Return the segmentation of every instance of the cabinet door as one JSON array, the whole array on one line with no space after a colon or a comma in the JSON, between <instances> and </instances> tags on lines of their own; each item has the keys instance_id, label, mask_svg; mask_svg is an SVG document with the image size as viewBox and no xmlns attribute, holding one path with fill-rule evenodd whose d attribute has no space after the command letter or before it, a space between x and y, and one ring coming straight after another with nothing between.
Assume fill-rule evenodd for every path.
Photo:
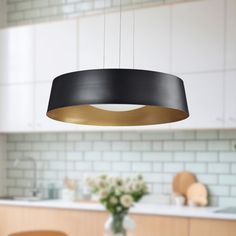
<instances>
[{"instance_id":1,"label":"cabinet door","mask_svg":"<svg viewBox=\"0 0 236 236\"><path fill-rule=\"evenodd\" d=\"M40 131L69 131L75 129L74 125L66 123L53 120L46 116L51 88L51 83L47 82L43 82L39 83L36 83L35 86L35 130Z\"/></svg>"},{"instance_id":2,"label":"cabinet door","mask_svg":"<svg viewBox=\"0 0 236 236\"><path fill-rule=\"evenodd\" d=\"M236 87L236 71L230 71L225 73L225 84L226 82L225 89L225 126L228 128L235 128L236 126L236 105L235 107L236 95L235 89Z\"/></svg>"},{"instance_id":3,"label":"cabinet door","mask_svg":"<svg viewBox=\"0 0 236 236\"><path fill-rule=\"evenodd\" d=\"M105 68L133 68L133 13L130 11L126 11L121 13L115 13L107 14L105 20L106 30L105 35ZM121 21L121 26L120 24Z\"/></svg>"},{"instance_id":4,"label":"cabinet door","mask_svg":"<svg viewBox=\"0 0 236 236\"><path fill-rule=\"evenodd\" d=\"M109 13L104 16L93 16L82 18L79 22L79 66L80 70L91 69L106 68L119 68L119 66L122 68L133 68L133 11L126 11L121 13L121 20L119 13ZM105 33L104 30L104 25L105 27Z\"/></svg>"},{"instance_id":5,"label":"cabinet door","mask_svg":"<svg viewBox=\"0 0 236 236\"><path fill-rule=\"evenodd\" d=\"M190 116L187 120L180 121L171 125L172 128L223 128L223 101L224 99L223 94L223 84L224 78L223 73L205 73L203 74L199 74L179 75L184 81L186 92L187 99L189 108Z\"/></svg>"},{"instance_id":6,"label":"cabinet door","mask_svg":"<svg viewBox=\"0 0 236 236\"><path fill-rule=\"evenodd\" d=\"M236 68L236 26L235 28L236 22L236 1L234 0L227 0L226 23L226 64L226 68L229 69Z\"/></svg>"},{"instance_id":7,"label":"cabinet door","mask_svg":"<svg viewBox=\"0 0 236 236\"><path fill-rule=\"evenodd\" d=\"M88 16L90 17L85 17L80 19L79 22L79 40L79 46L77 50L78 50L79 58L79 69L81 70L102 68L103 64L104 40L104 17L102 16Z\"/></svg>"},{"instance_id":8,"label":"cabinet door","mask_svg":"<svg viewBox=\"0 0 236 236\"><path fill-rule=\"evenodd\" d=\"M10 85L0 86L0 130L3 132L16 132L33 131L33 95L34 93L33 84L16 84L14 85Z\"/></svg>"},{"instance_id":9,"label":"cabinet door","mask_svg":"<svg viewBox=\"0 0 236 236\"><path fill-rule=\"evenodd\" d=\"M87 211L75 210L77 211L70 210L43 208L35 208L11 206L0 206L0 235L3 236L11 235L17 232L23 232L39 230L47 230L64 232L67 236L102 236L104 231L104 224L108 216L104 212Z\"/></svg>"},{"instance_id":10,"label":"cabinet door","mask_svg":"<svg viewBox=\"0 0 236 236\"><path fill-rule=\"evenodd\" d=\"M55 77L60 75L64 73L68 73L77 70L77 20L69 20L67 21L49 23L37 25L35 27L35 44L36 52L35 61L35 65L36 81L52 81Z\"/></svg>"},{"instance_id":11,"label":"cabinet door","mask_svg":"<svg viewBox=\"0 0 236 236\"><path fill-rule=\"evenodd\" d=\"M135 220L137 226L136 235L139 236L145 236L143 235L152 236L188 236L188 220L184 218L172 217L165 217L142 215L136 215L131 217Z\"/></svg>"},{"instance_id":12,"label":"cabinet door","mask_svg":"<svg viewBox=\"0 0 236 236\"><path fill-rule=\"evenodd\" d=\"M173 49L172 53L173 57L173 72L176 73L213 71L214 70L223 69L224 65L224 0L209 0L207 1L194 1L190 3L180 4L173 5L173 32L172 43Z\"/></svg>"},{"instance_id":13,"label":"cabinet door","mask_svg":"<svg viewBox=\"0 0 236 236\"><path fill-rule=\"evenodd\" d=\"M236 222L234 221L213 220L209 220L203 219L205 220L195 219L191 219L190 222L190 232L189 236L200 236L198 235L204 236L208 236L212 235L217 236L235 236L236 228Z\"/></svg>"},{"instance_id":14,"label":"cabinet door","mask_svg":"<svg viewBox=\"0 0 236 236\"><path fill-rule=\"evenodd\" d=\"M30 82L34 80L34 35L32 26L27 26L25 27L20 27L8 29L1 30L0 33L0 83L3 84L19 83L24 82Z\"/></svg>"},{"instance_id":15,"label":"cabinet door","mask_svg":"<svg viewBox=\"0 0 236 236\"><path fill-rule=\"evenodd\" d=\"M160 7L148 9L137 10L135 18L136 19L135 26L135 39L134 37L135 45L135 67L139 69L153 70L156 71L166 72L166 73L170 72L170 50L171 46L170 39L170 31L171 27L170 22L170 6L166 7Z\"/></svg>"},{"instance_id":16,"label":"cabinet door","mask_svg":"<svg viewBox=\"0 0 236 236\"><path fill-rule=\"evenodd\" d=\"M105 50L102 54L102 58L104 52L105 58L104 64L106 68L117 68L119 64L119 32L120 20L119 13L110 13L105 15L105 45L103 45L102 48L105 46ZM101 30L102 34L104 30L104 26L102 26ZM102 68L103 62L99 64ZM103 40L103 36L101 39Z\"/></svg>"}]
</instances>

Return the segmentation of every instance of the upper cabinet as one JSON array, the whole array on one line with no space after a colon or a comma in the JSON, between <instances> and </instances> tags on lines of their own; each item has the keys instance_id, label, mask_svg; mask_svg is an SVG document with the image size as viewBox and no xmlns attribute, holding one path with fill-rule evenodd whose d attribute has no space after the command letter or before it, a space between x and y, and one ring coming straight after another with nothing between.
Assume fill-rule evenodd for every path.
<instances>
[{"instance_id":1,"label":"upper cabinet","mask_svg":"<svg viewBox=\"0 0 236 236\"><path fill-rule=\"evenodd\" d=\"M121 58L120 63L121 68L134 68L135 66L135 60L134 55L135 57L134 40L134 20L135 22L134 16L132 11L124 11L121 16L121 37L120 60ZM119 28L118 31L119 33Z\"/></svg>"},{"instance_id":2,"label":"upper cabinet","mask_svg":"<svg viewBox=\"0 0 236 236\"><path fill-rule=\"evenodd\" d=\"M0 131L3 132L20 132L31 131L35 128L33 127L34 109L34 88L33 84L29 83L30 84L24 84L4 85L0 86Z\"/></svg>"},{"instance_id":3,"label":"upper cabinet","mask_svg":"<svg viewBox=\"0 0 236 236\"><path fill-rule=\"evenodd\" d=\"M224 80L224 76L223 72L221 73L207 73L197 74L179 75L179 77L183 79L185 84L186 92L190 115L190 117L186 120L171 124L171 128L216 128L223 127L223 114L224 92L223 88Z\"/></svg>"},{"instance_id":4,"label":"upper cabinet","mask_svg":"<svg viewBox=\"0 0 236 236\"><path fill-rule=\"evenodd\" d=\"M103 50L104 42L104 17L100 15L98 16L91 16L83 18L79 20L78 33L79 36L78 41L79 44L77 49L79 56L79 70L94 69L102 68L103 64L103 58L104 48Z\"/></svg>"},{"instance_id":5,"label":"upper cabinet","mask_svg":"<svg viewBox=\"0 0 236 236\"><path fill-rule=\"evenodd\" d=\"M104 23L101 28L101 32L103 35L101 38L102 43L104 39L104 34L105 32L105 44L102 45L103 52L101 52L101 56L103 57L102 62L102 64L100 64L100 67L103 67L103 63L106 68L117 68L119 64L119 25L120 27L119 14L117 13L114 13L110 14L106 14L104 19L103 19L102 23ZM104 27L105 27L105 31L104 32Z\"/></svg>"},{"instance_id":6,"label":"upper cabinet","mask_svg":"<svg viewBox=\"0 0 236 236\"><path fill-rule=\"evenodd\" d=\"M79 60L79 69L82 70L91 69L112 68L133 68L133 17L132 12L122 12L122 14L116 13L106 13L105 16L103 15L85 17L79 20L79 25L78 32L79 38L78 40L79 44L78 48Z\"/></svg>"},{"instance_id":7,"label":"upper cabinet","mask_svg":"<svg viewBox=\"0 0 236 236\"><path fill-rule=\"evenodd\" d=\"M234 0L227 0L226 3L226 69L236 69L236 1Z\"/></svg>"},{"instance_id":8,"label":"upper cabinet","mask_svg":"<svg viewBox=\"0 0 236 236\"><path fill-rule=\"evenodd\" d=\"M0 33L0 84L7 84L27 82L32 82L34 79L34 30L32 26L25 26L23 27L19 27L1 30Z\"/></svg>"},{"instance_id":9,"label":"upper cabinet","mask_svg":"<svg viewBox=\"0 0 236 236\"><path fill-rule=\"evenodd\" d=\"M175 129L222 128L236 128L235 94L236 78L236 0L205 0L140 9L132 11L114 12L98 15L82 17L78 19L33 25L0 30L0 132L30 131L115 130L127 130L166 129L171 128ZM132 68L159 71L175 74L184 79L190 114L188 119L177 123L143 127L97 127L72 125L52 120L46 117L47 108L52 80L61 74L79 70L107 68L120 68Z\"/></svg>"},{"instance_id":10,"label":"upper cabinet","mask_svg":"<svg viewBox=\"0 0 236 236\"><path fill-rule=\"evenodd\" d=\"M62 74L74 71L77 69L77 20L68 20L64 21L44 24L36 25L35 28L35 73L36 81L52 81L56 77Z\"/></svg>"},{"instance_id":11,"label":"upper cabinet","mask_svg":"<svg viewBox=\"0 0 236 236\"><path fill-rule=\"evenodd\" d=\"M225 127L228 128L235 128L236 126L236 105L235 107L236 95L235 89L236 87L236 71L228 71L230 72L226 72L225 77L225 118L224 116L225 122Z\"/></svg>"},{"instance_id":12,"label":"upper cabinet","mask_svg":"<svg viewBox=\"0 0 236 236\"><path fill-rule=\"evenodd\" d=\"M134 53L135 57L135 68L140 69L159 71L168 73L170 70L171 41L170 20L170 7L158 7L147 9L137 10L135 14L135 36L134 41L135 45L135 49Z\"/></svg>"},{"instance_id":13,"label":"upper cabinet","mask_svg":"<svg viewBox=\"0 0 236 236\"><path fill-rule=\"evenodd\" d=\"M172 46L173 50L172 53L173 73L200 72L219 70L224 69L224 0L209 0L205 1L195 1L191 3L179 4L173 5L172 28L173 29L172 36Z\"/></svg>"}]
</instances>

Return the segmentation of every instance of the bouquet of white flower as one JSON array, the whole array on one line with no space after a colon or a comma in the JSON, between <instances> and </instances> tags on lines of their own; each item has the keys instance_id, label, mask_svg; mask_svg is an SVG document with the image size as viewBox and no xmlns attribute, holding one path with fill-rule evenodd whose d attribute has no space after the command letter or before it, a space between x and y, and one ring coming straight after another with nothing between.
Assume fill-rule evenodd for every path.
<instances>
[{"instance_id":1,"label":"bouquet of white flower","mask_svg":"<svg viewBox=\"0 0 236 236\"><path fill-rule=\"evenodd\" d=\"M141 175L135 177L123 179L119 177L111 177L104 175L94 178L87 178L87 183L89 187L93 193L98 194L100 202L104 205L107 210L112 214L113 221L112 226L112 230L114 231L114 235L126 235L125 230L123 227L123 222L125 217L128 213L129 209L133 206L134 203L139 201L142 197L148 193L148 188L146 183Z\"/></svg>"}]
</instances>

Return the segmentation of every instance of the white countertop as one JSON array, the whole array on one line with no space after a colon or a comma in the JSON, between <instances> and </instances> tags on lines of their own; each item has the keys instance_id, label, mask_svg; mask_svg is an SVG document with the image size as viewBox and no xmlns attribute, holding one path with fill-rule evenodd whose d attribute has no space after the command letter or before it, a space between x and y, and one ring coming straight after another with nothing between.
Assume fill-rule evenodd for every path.
<instances>
[{"instance_id":1,"label":"white countertop","mask_svg":"<svg viewBox=\"0 0 236 236\"><path fill-rule=\"evenodd\" d=\"M130 213L141 214L151 215L174 216L180 217L201 218L211 219L232 220L236 220L236 214L216 213L213 211L220 209L218 208L207 207L203 208L190 207L184 206L186 207L181 207L170 205L166 205L144 204L137 204L131 209ZM43 201L32 202L28 201L24 201L0 200L0 205L14 206L29 207L37 207L44 208L63 209L78 210L97 211L103 211L105 210L103 206L99 204L95 203L85 203L67 202L59 200Z\"/></svg>"}]
</instances>

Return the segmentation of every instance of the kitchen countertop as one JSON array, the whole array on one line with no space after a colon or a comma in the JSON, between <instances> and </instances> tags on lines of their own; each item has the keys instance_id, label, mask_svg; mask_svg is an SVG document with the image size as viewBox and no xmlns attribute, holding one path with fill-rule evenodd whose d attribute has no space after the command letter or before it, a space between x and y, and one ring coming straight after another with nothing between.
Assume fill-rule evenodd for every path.
<instances>
[{"instance_id":1,"label":"kitchen countertop","mask_svg":"<svg viewBox=\"0 0 236 236\"><path fill-rule=\"evenodd\" d=\"M137 204L131 209L130 213L139 214L151 215L174 216L181 217L200 218L211 219L232 220L236 220L236 214L220 213L215 213L216 210L221 209L219 208L208 207L204 208L189 207L185 206L181 207L170 205L141 204ZM105 210L103 206L97 203L66 202L59 200L47 200L34 202L28 201L4 200L0 200L0 206L3 205L9 206L32 207L46 208L59 209L81 210L94 211L103 211Z\"/></svg>"}]
</instances>

